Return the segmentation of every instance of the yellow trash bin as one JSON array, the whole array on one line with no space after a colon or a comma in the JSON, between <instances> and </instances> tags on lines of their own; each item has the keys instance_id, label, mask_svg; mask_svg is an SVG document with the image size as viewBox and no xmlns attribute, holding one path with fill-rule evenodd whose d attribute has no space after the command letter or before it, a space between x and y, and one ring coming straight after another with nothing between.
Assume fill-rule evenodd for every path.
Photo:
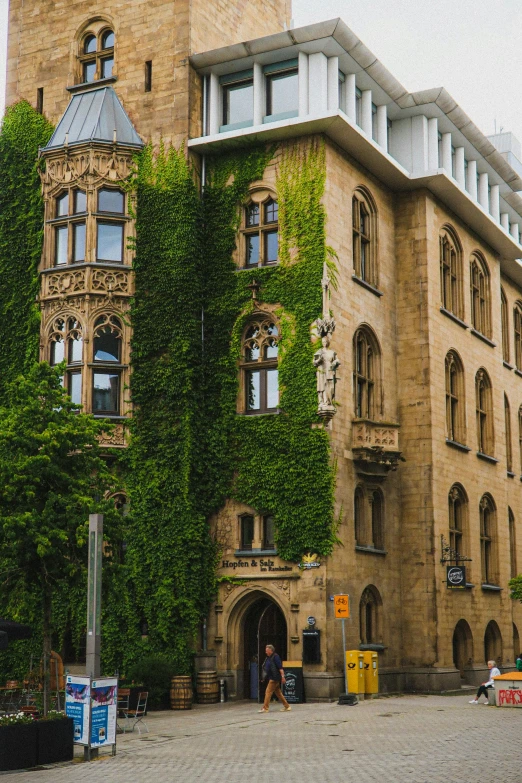
<instances>
[{"instance_id":1,"label":"yellow trash bin","mask_svg":"<svg viewBox=\"0 0 522 783\"><path fill-rule=\"evenodd\" d=\"M364 661L363 653L357 650L346 651L347 681L348 679L348 692L352 693L365 694Z\"/></svg>"},{"instance_id":2,"label":"yellow trash bin","mask_svg":"<svg viewBox=\"0 0 522 783\"><path fill-rule=\"evenodd\" d=\"M365 691L366 696L379 693L378 682L378 655L376 652L366 651L363 653L364 659Z\"/></svg>"}]
</instances>

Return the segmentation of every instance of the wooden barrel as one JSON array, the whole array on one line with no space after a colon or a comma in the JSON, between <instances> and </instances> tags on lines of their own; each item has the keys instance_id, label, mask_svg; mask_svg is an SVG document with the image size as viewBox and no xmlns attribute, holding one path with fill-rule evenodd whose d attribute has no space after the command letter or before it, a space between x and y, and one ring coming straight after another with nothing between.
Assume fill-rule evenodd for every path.
<instances>
[{"instance_id":1,"label":"wooden barrel","mask_svg":"<svg viewBox=\"0 0 522 783\"><path fill-rule=\"evenodd\" d=\"M170 705L172 710L187 710L192 708L193 695L192 680L190 676L174 676L171 681L170 698Z\"/></svg>"},{"instance_id":2,"label":"wooden barrel","mask_svg":"<svg viewBox=\"0 0 522 783\"><path fill-rule=\"evenodd\" d=\"M202 704L207 704L219 702L219 688L216 671L202 671L197 674L196 689L197 701Z\"/></svg>"}]
</instances>

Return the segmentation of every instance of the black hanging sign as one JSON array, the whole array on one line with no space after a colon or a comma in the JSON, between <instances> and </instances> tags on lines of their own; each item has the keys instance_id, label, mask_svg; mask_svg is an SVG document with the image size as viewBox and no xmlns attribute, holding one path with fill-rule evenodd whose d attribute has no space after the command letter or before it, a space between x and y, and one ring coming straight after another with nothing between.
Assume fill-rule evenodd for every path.
<instances>
[{"instance_id":1,"label":"black hanging sign","mask_svg":"<svg viewBox=\"0 0 522 783\"><path fill-rule=\"evenodd\" d=\"M447 566L447 589L466 589L466 570L464 566Z\"/></svg>"}]
</instances>

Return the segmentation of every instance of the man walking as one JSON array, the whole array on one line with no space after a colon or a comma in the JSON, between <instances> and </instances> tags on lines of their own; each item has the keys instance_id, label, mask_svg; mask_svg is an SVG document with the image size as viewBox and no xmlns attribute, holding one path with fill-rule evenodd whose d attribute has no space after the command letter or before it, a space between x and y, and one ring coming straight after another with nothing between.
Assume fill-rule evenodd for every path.
<instances>
[{"instance_id":1,"label":"man walking","mask_svg":"<svg viewBox=\"0 0 522 783\"><path fill-rule=\"evenodd\" d=\"M268 679L263 708L258 711L262 713L268 713L270 701L273 694L280 700L283 706L280 711L291 711L291 707L285 698L281 690L281 685L285 683L285 678L281 660L273 645L267 645L265 651L267 656L263 664L263 680Z\"/></svg>"}]
</instances>

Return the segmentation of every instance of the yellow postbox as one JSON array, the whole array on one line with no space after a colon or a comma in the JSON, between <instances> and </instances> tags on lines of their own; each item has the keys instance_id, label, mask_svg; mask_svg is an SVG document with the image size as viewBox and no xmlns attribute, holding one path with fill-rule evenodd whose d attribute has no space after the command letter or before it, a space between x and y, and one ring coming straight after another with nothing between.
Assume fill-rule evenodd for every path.
<instances>
[{"instance_id":1,"label":"yellow postbox","mask_svg":"<svg viewBox=\"0 0 522 783\"><path fill-rule=\"evenodd\" d=\"M366 651L363 653L365 685L364 689L365 695L377 694L379 692L378 683L378 655L376 652Z\"/></svg>"},{"instance_id":2,"label":"yellow postbox","mask_svg":"<svg viewBox=\"0 0 522 783\"><path fill-rule=\"evenodd\" d=\"M346 651L346 662L348 686L348 692L352 693L365 694L364 660L364 656L363 653L357 650Z\"/></svg>"}]
</instances>

